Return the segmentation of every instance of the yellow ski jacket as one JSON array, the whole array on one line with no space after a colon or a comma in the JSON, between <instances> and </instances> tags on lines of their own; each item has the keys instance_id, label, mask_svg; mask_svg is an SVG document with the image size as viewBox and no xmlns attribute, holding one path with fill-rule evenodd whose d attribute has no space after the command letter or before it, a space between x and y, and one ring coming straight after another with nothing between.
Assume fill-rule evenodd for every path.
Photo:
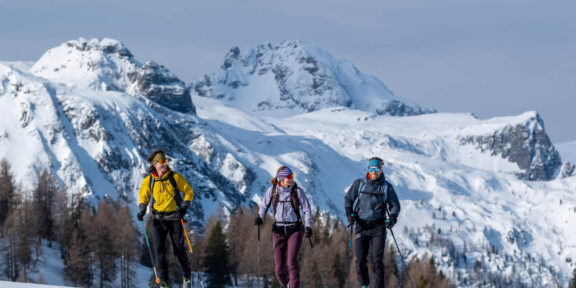
<instances>
[{"instance_id":1,"label":"yellow ski jacket","mask_svg":"<svg viewBox=\"0 0 576 288\"><path fill-rule=\"evenodd\" d=\"M177 211L177 204L175 198L175 190L172 184L169 180L168 175L172 173L178 189L184 195L183 199L183 203L190 202L193 200L194 193L192 188L183 176L173 171L169 168L167 172L162 177L158 177L155 173L146 177L143 181L140 189L139 196L140 207L147 206L152 195L153 199L153 212L168 213ZM150 188L152 176L154 179L153 194Z\"/></svg>"}]
</instances>

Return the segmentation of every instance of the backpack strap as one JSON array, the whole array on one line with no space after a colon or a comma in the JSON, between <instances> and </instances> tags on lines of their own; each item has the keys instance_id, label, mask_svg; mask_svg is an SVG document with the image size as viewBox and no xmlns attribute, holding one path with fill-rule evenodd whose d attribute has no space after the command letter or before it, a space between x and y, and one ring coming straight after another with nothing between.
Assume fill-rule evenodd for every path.
<instances>
[{"instance_id":1,"label":"backpack strap","mask_svg":"<svg viewBox=\"0 0 576 288\"><path fill-rule=\"evenodd\" d=\"M290 201L280 201L279 196L277 184L274 184L272 190L272 196L270 202L267 207L267 211L272 204L274 210L274 215L275 223L287 224L296 223L302 223L301 215L300 210L300 203L297 192L297 185L295 182L291 191ZM290 202L292 207L296 214L297 218L297 222L277 222L275 216L277 210L277 206L279 202L285 203Z\"/></svg>"},{"instance_id":2,"label":"backpack strap","mask_svg":"<svg viewBox=\"0 0 576 288\"><path fill-rule=\"evenodd\" d=\"M153 188L155 183L155 179L153 175L151 174L150 173L148 177L151 179L149 181L151 194L152 202L151 200L152 209L153 209L155 202L153 191Z\"/></svg>"},{"instance_id":3,"label":"backpack strap","mask_svg":"<svg viewBox=\"0 0 576 288\"><path fill-rule=\"evenodd\" d=\"M357 195L358 200L354 209L353 210L355 215L358 215L360 199L360 194L363 193L363 190L366 184L365 181L361 180L359 187L360 188L356 191L358 192Z\"/></svg>"},{"instance_id":4,"label":"backpack strap","mask_svg":"<svg viewBox=\"0 0 576 288\"><path fill-rule=\"evenodd\" d=\"M174 188L174 199L177 205L178 211L182 205L183 200L181 196L176 182L174 176L175 172L173 171L171 171L168 175L167 177L171 184Z\"/></svg>"},{"instance_id":5,"label":"backpack strap","mask_svg":"<svg viewBox=\"0 0 576 288\"><path fill-rule=\"evenodd\" d=\"M168 180L174 188L174 196L173 198L175 201L179 210L182 205L183 200L182 199L181 195L174 177L174 171L170 171L167 177ZM152 208L155 203L156 202L153 196L153 191L154 185L156 181L154 176L151 174L149 175L150 179L150 186L152 202ZM164 181L167 179L164 179L160 181Z\"/></svg>"}]
</instances>

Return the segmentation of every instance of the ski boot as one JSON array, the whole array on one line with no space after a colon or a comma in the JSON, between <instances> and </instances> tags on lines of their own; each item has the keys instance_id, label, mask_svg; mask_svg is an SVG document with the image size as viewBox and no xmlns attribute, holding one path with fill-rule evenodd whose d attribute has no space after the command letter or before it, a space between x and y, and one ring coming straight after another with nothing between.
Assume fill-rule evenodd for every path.
<instances>
[{"instance_id":1,"label":"ski boot","mask_svg":"<svg viewBox=\"0 0 576 288\"><path fill-rule=\"evenodd\" d=\"M159 284L159 288L168 288L169 287L167 283L168 282L164 282Z\"/></svg>"}]
</instances>

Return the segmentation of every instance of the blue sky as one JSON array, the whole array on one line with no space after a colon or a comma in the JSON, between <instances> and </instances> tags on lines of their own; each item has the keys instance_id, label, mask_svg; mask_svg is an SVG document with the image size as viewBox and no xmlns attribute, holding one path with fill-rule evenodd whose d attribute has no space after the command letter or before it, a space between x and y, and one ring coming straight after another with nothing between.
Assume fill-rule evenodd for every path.
<instances>
[{"instance_id":1,"label":"blue sky","mask_svg":"<svg viewBox=\"0 0 576 288\"><path fill-rule=\"evenodd\" d=\"M0 61L35 61L47 50L71 39L101 37L114 38L124 42L139 61L153 60L164 65L186 82L191 82L219 68L227 51L237 45L243 52L261 43L288 40L300 40L323 48L338 58L352 62L364 73L375 75L395 93L423 105L436 108L440 112L470 112L482 119L498 116L516 115L531 110L539 112L554 143L576 141L573 112L576 104L576 0L390 0L358 1L328 0L257 1L247 0L174 1L124 0L120 1L34 0L7 0L0 2Z\"/></svg>"}]
</instances>

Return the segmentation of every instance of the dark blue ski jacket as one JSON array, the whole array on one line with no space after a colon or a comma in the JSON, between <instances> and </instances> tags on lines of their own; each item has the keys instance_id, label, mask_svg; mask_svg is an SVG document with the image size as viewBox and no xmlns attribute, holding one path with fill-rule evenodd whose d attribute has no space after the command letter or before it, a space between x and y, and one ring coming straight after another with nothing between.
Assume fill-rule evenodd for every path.
<instances>
[{"instance_id":1,"label":"dark blue ski jacket","mask_svg":"<svg viewBox=\"0 0 576 288\"><path fill-rule=\"evenodd\" d=\"M390 214L390 218L396 219L400 212L401 207L396 193L393 187L385 178L384 173L382 176L376 180L373 181L368 178L360 178L354 181L354 182L347 192L345 198L345 207L346 211L354 211L354 203L358 198L358 207L357 216L363 220L376 220L386 218L385 204L386 204Z\"/></svg>"}]
</instances>

